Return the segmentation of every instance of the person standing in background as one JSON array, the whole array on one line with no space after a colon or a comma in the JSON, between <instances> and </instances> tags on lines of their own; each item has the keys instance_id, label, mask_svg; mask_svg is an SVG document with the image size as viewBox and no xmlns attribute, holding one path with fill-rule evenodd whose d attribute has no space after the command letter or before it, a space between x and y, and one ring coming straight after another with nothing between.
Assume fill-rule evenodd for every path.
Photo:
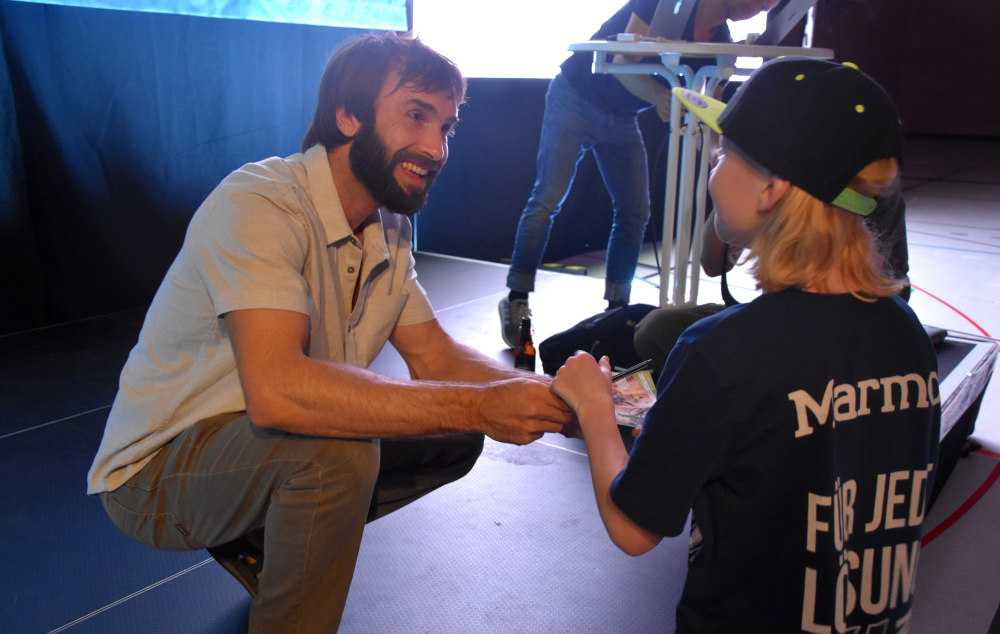
<instances>
[{"instance_id":1,"label":"person standing in background","mask_svg":"<svg viewBox=\"0 0 1000 634\"><path fill-rule=\"evenodd\" d=\"M605 295L610 307L627 305L650 211L649 180L647 156L637 119L638 113L654 106L660 119L669 121L671 96L669 86L650 75L593 74L593 52L576 52L564 61L548 89L536 167L536 183L519 220L507 283L509 294L498 302L502 337L508 347L517 347L521 317L530 314L528 296L534 289L535 276L543 257L552 224L571 188L578 164L588 150L592 150L613 204L612 226L607 246ZM732 42L727 21L746 20L777 5L779 0L699 0L683 32L683 40L702 42ZM629 0L590 37L594 40L606 39L622 32L645 36L660 0ZM697 68L699 60L686 60L693 68Z\"/></svg>"}]
</instances>

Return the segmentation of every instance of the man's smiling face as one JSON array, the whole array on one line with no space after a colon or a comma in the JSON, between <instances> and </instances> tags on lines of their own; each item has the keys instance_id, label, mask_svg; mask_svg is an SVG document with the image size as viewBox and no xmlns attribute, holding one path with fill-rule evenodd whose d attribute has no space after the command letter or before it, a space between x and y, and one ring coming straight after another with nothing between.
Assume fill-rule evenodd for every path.
<instances>
[{"instance_id":1,"label":"man's smiling face","mask_svg":"<svg viewBox=\"0 0 1000 634\"><path fill-rule=\"evenodd\" d=\"M375 106L375 126L364 124L354 137L349 152L350 165L355 175L365 186L380 205L395 213L411 215L420 210L426 202L429 188L448 157L448 139L457 123L458 104L452 95L442 92L419 92L406 85L398 86L398 74L390 73Z\"/></svg>"}]
</instances>

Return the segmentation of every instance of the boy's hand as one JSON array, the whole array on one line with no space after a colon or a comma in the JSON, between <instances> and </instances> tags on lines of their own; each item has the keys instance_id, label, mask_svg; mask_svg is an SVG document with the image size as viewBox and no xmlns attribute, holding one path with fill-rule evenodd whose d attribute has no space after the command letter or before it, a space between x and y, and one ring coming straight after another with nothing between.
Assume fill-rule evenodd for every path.
<instances>
[{"instance_id":1,"label":"boy's hand","mask_svg":"<svg viewBox=\"0 0 1000 634\"><path fill-rule=\"evenodd\" d=\"M611 378L612 374L609 360L604 356L599 363L588 353L577 351L557 373L551 385L553 392L562 399L579 415L581 407L590 401L598 402L611 401L612 395Z\"/></svg>"}]
</instances>

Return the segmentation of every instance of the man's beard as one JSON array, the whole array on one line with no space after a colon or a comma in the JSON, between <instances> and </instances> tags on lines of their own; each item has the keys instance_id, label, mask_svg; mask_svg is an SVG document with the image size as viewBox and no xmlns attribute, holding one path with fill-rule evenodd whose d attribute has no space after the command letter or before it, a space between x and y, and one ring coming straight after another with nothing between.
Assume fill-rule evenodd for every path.
<instances>
[{"instance_id":1,"label":"man's beard","mask_svg":"<svg viewBox=\"0 0 1000 634\"><path fill-rule=\"evenodd\" d=\"M349 163L356 177L365 186L380 205L393 213L410 216L416 213L425 205L430 186L440 169L440 162L432 161L414 154L401 150L390 158L386 146L372 125L363 125L354 137L349 152ZM423 188L414 193L407 193L399 184L394 173L396 166L405 161L409 161L428 170Z\"/></svg>"}]
</instances>

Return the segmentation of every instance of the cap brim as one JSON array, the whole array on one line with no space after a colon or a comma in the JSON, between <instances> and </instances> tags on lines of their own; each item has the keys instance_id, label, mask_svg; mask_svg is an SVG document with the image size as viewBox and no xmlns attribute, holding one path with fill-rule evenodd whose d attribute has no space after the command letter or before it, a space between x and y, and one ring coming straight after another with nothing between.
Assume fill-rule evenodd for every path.
<instances>
[{"instance_id":1,"label":"cap brim","mask_svg":"<svg viewBox=\"0 0 1000 634\"><path fill-rule=\"evenodd\" d=\"M726 108L726 103L681 87L672 88L673 95L680 100L687 110L696 116L714 131L719 134L725 134L717 121ZM848 188L842 191L831 204L862 216L868 216L873 212L877 204L875 200ZM744 159L750 161L761 173L768 173L768 169L758 165L753 159L741 154Z\"/></svg>"},{"instance_id":2,"label":"cap brim","mask_svg":"<svg viewBox=\"0 0 1000 634\"><path fill-rule=\"evenodd\" d=\"M724 134L718 123L718 119L726 107L725 103L715 99L681 87L672 88L673 95L682 102L686 109L696 116L718 134Z\"/></svg>"}]
</instances>

